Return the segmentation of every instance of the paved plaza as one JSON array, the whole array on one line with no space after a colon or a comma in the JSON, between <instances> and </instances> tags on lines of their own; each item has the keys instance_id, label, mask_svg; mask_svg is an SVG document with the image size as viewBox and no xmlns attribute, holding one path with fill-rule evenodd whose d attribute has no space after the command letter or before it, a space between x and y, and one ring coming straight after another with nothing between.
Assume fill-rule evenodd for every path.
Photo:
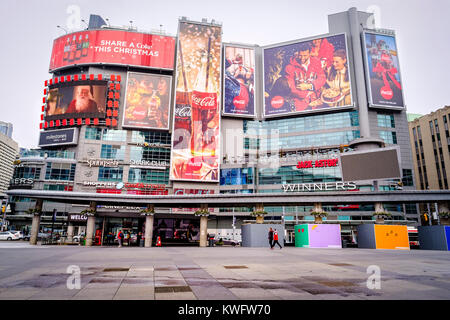
<instances>
[{"instance_id":1,"label":"paved plaza","mask_svg":"<svg viewBox=\"0 0 450 320\"><path fill-rule=\"evenodd\" d=\"M0 300L56 299L183 300L239 300L244 299L285 300L308 300L347 299L353 300L416 299L438 300L450 300L450 252L418 250L404 251L348 248L344 249L314 249L287 247L282 249L227 247L189 247L133 248L66 246L31 246L25 242L0 242ZM376 275L373 270L380 270L379 290L377 287ZM77 269L80 275L77 279Z\"/></svg>"}]
</instances>

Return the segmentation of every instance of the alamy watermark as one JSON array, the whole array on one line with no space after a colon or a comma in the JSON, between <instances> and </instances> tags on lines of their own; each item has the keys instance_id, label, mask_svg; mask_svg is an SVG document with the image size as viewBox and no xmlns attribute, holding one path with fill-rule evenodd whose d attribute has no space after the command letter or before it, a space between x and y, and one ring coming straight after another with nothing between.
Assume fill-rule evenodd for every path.
<instances>
[{"instance_id":1,"label":"alamy watermark","mask_svg":"<svg viewBox=\"0 0 450 320\"><path fill-rule=\"evenodd\" d=\"M369 265L367 269L366 273L370 275L367 280L366 284L368 289L374 290L377 289L377 290L381 289L381 270L379 266L375 265Z\"/></svg>"},{"instance_id":2,"label":"alamy watermark","mask_svg":"<svg viewBox=\"0 0 450 320\"><path fill-rule=\"evenodd\" d=\"M67 267L66 273L70 274L66 282L66 285L69 290L80 289L81 289L81 271L79 266L75 265L71 265Z\"/></svg>"}]
</instances>

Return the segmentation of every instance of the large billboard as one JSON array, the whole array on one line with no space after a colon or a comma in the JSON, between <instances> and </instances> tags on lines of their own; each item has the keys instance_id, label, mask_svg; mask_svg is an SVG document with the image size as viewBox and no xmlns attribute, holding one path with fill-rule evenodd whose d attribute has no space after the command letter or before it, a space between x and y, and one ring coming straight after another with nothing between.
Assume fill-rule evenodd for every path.
<instances>
[{"instance_id":1,"label":"large billboard","mask_svg":"<svg viewBox=\"0 0 450 320\"><path fill-rule=\"evenodd\" d=\"M173 69L175 49L175 37L164 36L118 30L86 30L65 35L54 40L49 70L51 72L61 68L74 65L95 64L127 65L159 69Z\"/></svg>"},{"instance_id":2,"label":"large billboard","mask_svg":"<svg viewBox=\"0 0 450 320\"><path fill-rule=\"evenodd\" d=\"M366 79L369 96L369 105L377 107L391 107L404 108L404 103L402 85L399 64L398 54L395 36L391 35L375 33L367 31L363 33L363 42L365 50Z\"/></svg>"},{"instance_id":3,"label":"large billboard","mask_svg":"<svg viewBox=\"0 0 450 320\"><path fill-rule=\"evenodd\" d=\"M221 68L221 45L222 31L220 26L180 21L179 26L177 51L176 90L172 139L170 179L191 181L214 182L219 182L219 139Z\"/></svg>"},{"instance_id":4,"label":"large billboard","mask_svg":"<svg viewBox=\"0 0 450 320\"><path fill-rule=\"evenodd\" d=\"M277 45L264 48L263 53L264 79L264 113L266 117L309 112L353 106L351 77L349 68L348 51L345 33L331 36L317 38L305 41L298 41L287 44Z\"/></svg>"},{"instance_id":5,"label":"large billboard","mask_svg":"<svg viewBox=\"0 0 450 320\"><path fill-rule=\"evenodd\" d=\"M46 109L45 118L46 121L71 118L105 118L106 112L107 81L99 80L87 80L89 81L84 81L61 83L49 86L48 93L46 100L47 105Z\"/></svg>"},{"instance_id":6,"label":"large billboard","mask_svg":"<svg viewBox=\"0 0 450 320\"><path fill-rule=\"evenodd\" d=\"M348 152L340 154L340 159L343 181L361 181L368 180L391 179L401 179L402 177L400 164L401 162L399 157L400 153L398 147L391 147L387 148L381 148L370 151L358 151Z\"/></svg>"},{"instance_id":7,"label":"large billboard","mask_svg":"<svg viewBox=\"0 0 450 320\"><path fill-rule=\"evenodd\" d=\"M38 146L41 147L55 146L66 145L72 145L78 143L78 128L71 128L67 129L56 130L46 131L41 131L40 133Z\"/></svg>"},{"instance_id":8,"label":"large billboard","mask_svg":"<svg viewBox=\"0 0 450 320\"><path fill-rule=\"evenodd\" d=\"M169 129L169 115L171 91L171 76L128 72L127 83L123 121L123 127L130 127L152 129Z\"/></svg>"},{"instance_id":9,"label":"large billboard","mask_svg":"<svg viewBox=\"0 0 450 320\"><path fill-rule=\"evenodd\" d=\"M224 45L224 64L225 68L224 77L224 91L223 114L228 115L255 116L255 49L251 47L245 47L233 45Z\"/></svg>"}]
</instances>

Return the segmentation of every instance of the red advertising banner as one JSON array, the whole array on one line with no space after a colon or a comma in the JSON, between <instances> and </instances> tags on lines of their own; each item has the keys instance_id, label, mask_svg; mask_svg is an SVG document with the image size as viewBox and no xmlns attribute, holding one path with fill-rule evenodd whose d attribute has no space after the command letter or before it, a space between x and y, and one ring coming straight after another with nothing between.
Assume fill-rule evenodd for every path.
<instances>
[{"instance_id":1,"label":"red advertising banner","mask_svg":"<svg viewBox=\"0 0 450 320\"><path fill-rule=\"evenodd\" d=\"M162 69L173 69L175 49L175 37L148 34L116 30L87 30L69 34L56 39L54 41L49 70L54 71L58 69L73 65L92 64L103 64L126 65Z\"/></svg>"},{"instance_id":2,"label":"red advertising banner","mask_svg":"<svg viewBox=\"0 0 450 320\"><path fill-rule=\"evenodd\" d=\"M219 182L219 138L221 71L221 27L207 24L200 24L180 21L177 52L177 73L176 100L175 102L170 176L171 180L179 180L213 182Z\"/></svg>"}]
</instances>

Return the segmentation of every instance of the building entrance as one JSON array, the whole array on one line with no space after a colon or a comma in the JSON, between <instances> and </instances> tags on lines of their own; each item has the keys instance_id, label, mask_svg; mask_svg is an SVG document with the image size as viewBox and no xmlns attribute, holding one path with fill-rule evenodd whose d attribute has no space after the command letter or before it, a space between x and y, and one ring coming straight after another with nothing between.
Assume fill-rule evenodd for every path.
<instances>
[{"instance_id":1,"label":"building entrance","mask_svg":"<svg viewBox=\"0 0 450 320\"><path fill-rule=\"evenodd\" d=\"M160 237L162 245L198 245L200 238L200 219L172 218L159 218L155 217L153 227L153 233L152 246L156 246L157 237ZM123 247L136 247L140 245L140 241L145 235L145 218L133 218L105 217L104 222L103 246L118 246L118 241L117 236L120 229L124 234ZM99 224L97 227L99 231L103 228Z\"/></svg>"}]
</instances>

